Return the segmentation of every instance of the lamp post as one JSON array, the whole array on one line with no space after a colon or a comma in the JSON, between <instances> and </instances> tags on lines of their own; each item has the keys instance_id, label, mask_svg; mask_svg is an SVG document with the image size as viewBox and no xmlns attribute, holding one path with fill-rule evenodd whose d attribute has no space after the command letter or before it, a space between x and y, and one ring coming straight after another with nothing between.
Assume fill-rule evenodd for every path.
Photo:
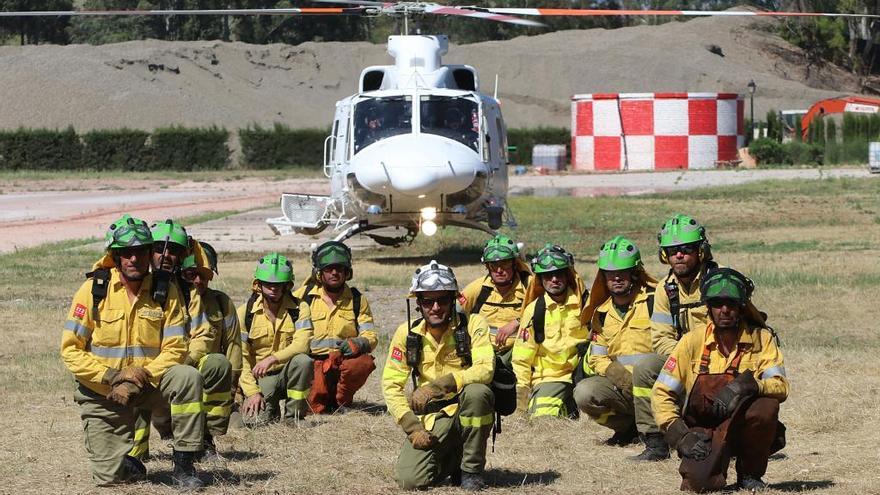
<instances>
[{"instance_id":1,"label":"lamp post","mask_svg":"<svg viewBox=\"0 0 880 495\"><path fill-rule=\"evenodd\" d=\"M755 124L754 119L754 94L756 90L757 86L753 79L748 82L747 87L750 99L750 120L749 135L747 143L751 141L754 137L754 128Z\"/></svg>"}]
</instances>

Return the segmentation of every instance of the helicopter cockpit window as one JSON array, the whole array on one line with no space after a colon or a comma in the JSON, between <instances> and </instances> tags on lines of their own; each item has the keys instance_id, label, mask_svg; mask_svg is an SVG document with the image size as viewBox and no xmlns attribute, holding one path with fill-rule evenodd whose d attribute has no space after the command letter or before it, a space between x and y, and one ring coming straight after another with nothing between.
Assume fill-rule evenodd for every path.
<instances>
[{"instance_id":1,"label":"helicopter cockpit window","mask_svg":"<svg viewBox=\"0 0 880 495\"><path fill-rule=\"evenodd\" d=\"M421 132L438 135L455 140L469 147L478 152L479 132L479 120L478 105L475 101L458 97L422 96L420 101L421 123Z\"/></svg>"},{"instance_id":2,"label":"helicopter cockpit window","mask_svg":"<svg viewBox=\"0 0 880 495\"><path fill-rule=\"evenodd\" d=\"M354 115L354 152L356 153L375 142L395 135L412 133L412 102L411 97L396 97L376 98L362 101L356 105Z\"/></svg>"}]
</instances>

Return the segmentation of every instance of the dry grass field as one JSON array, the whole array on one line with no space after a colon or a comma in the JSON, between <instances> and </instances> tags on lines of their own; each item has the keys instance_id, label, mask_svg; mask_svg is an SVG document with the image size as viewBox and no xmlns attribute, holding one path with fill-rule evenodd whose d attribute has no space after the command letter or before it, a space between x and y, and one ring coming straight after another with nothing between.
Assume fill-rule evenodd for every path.
<instances>
[{"instance_id":1,"label":"dry grass field","mask_svg":"<svg viewBox=\"0 0 880 495\"><path fill-rule=\"evenodd\" d=\"M788 428L788 447L770 464L766 478L775 493L810 491L825 494L880 493L880 361L875 357L880 349L875 301L880 283L880 179L835 179L816 181L761 182L749 185L642 197L585 199L565 198L515 198L513 204L521 224L516 234L532 253L546 241L558 242L577 254L579 272L592 279L598 248L603 240L618 233L630 236L641 246L649 270L659 276L664 270L655 257L656 233L664 219L675 212L690 213L706 225L717 260L752 275L758 287L754 297L780 335L793 394L780 413ZM68 242L0 255L0 362L0 493L112 493L92 486L84 448L78 408L72 401L73 382L58 357L61 328L71 297L98 253L91 242ZM233 429L217 443L228 462L201 466L208 493L358 493L363 495L398 491L393 476L395 459L404 437L384 410L379 382L380 368L359 395L355 412L326 417L315 428L300 430L277 425L255 430ZM519 416L506 419L488 460L489 493L678 493L677 459L649 465L630 463L624 457L640 452L640 447L610 448L600 444L611 433L586 419L529 422ZM464 283L481 273L478 257L481 235L452 229L404 248L357 251L354 283L367 294L386 339L405 316L403 297L413 268L433 257L452 265ZM247 294L256 253L221 254L220 276L213 283L241 304ZM170 449L154 435L151 448L156 456L147 465L152 483L113 489L113 493L170 493ZM297 258L294 271L301 281L307 272L306 258ZM458 493L458 488L439 487L433 493ZM384 362L385 349L378 349L377 362ZM84 238L102 234L83 232Z\"/></svg>"}]
</instances>

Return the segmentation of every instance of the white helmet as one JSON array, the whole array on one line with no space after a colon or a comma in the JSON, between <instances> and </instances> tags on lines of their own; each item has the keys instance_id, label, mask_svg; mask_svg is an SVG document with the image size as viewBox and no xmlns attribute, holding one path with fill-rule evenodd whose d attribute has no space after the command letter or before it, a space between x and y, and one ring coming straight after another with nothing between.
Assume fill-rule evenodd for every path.
<instances>
[{"instance_id":1,"label":"white helmet","mask_svg":"<svg viewBox=\"0 0 880 495\"><path fill-rule=\"evenodd\" d=\"M410 291L410 296L412 297L420 292L437 291L449 291L458 292L458 286L456 278L451 268L432 260L427 264L417 269L413 276Z\"/></svg>"}]
</instances>

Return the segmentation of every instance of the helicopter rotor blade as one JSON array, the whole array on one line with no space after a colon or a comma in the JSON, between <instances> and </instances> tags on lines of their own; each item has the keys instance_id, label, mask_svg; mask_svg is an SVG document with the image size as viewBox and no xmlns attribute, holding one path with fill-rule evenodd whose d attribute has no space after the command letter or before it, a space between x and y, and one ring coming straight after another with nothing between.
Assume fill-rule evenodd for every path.
<instances>
[{"instance_id":1,"label":"helicopter rotor blade","mask_svg":"<svg viewBox=\"0 0 880 495\"><path fill-rule=\"evenodd\" d=\"M384 2L369 0L309 0L310 2L321 3L345 4L350 5L354 5L376 7L391 7L395 4L392 2Z\"/></svg>"},{"instance_id":2,"label":"helicopter rotor blade","mask_svg":"<svg viewBox=\"0 0 880 495\"><path fill-rule=\"evenodd\" d=\"M311 15L358 15L364 13L364 7L318 7L316 8L279 8L257 9L204 9L182 10L101 10L51 11L0 11L0 17L95 17L118 16L165 16L182 15L189 16L238 15L242 16L253 15L281 15L288 16Z\"/></svg>"},{"instance_id":3,"label":"helicopter rotor blade","mask_svg":"<svg viewBox=\"0 0 880 495\"><path fill-rule=\"evenodd\" d=\"M837 13L817 12L790 12L768 11L704 11L682 10L622 10L600 9L569 9L525 8L497 8L463 7L468 9L508 15L543 16L584 16L591 17L614 16L674 16L697 17L719 16L728 17L745 17L749 16L768 17L808 17L871 18L880 18L878 14Z\"/></svg>"},{"instance_id":4,"label":"helicopter rotor blade","mask_svg":"<svg viewBox=\"0 0 880 495\"><path fill-rule=\"evenodd\" d=\"M450 15L475 18L483 19L517 25L533 27L545 27L545 24L527 19L523 19L502 13L493 12L492 9L475 9L464 7L459 7L447 6L436 4L424 4L424 12L429 14L440 15ZM528 10L536 10L534 9L525 9Z\"/></svg>"}]
</instances>

